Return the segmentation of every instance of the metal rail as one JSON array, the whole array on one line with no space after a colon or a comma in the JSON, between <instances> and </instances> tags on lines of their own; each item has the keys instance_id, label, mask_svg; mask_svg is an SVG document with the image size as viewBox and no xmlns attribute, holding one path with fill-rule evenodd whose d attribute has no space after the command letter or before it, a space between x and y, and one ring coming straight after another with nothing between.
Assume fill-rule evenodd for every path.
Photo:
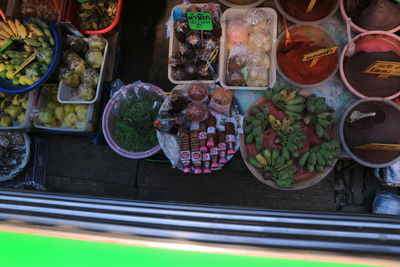
<instances>
[{"instance_id":1,"label":"metal rail","mask_svg":"<svg viewBox=\"0 0 400 267\"><path fill-rule=\"evenodd\" d=\"M358 214L266 210L260 209L166 203L122 200L64 195L0 189L0 220L18 219L28 223L53 226L68 225L81 229L106 232L118 232L148 237L167 238L217 243L248 245L267 247L289 248L356 253L364 253L382 255L400 255L400 218L395 216L378 216Z\"/></svg>"}]
</instances>

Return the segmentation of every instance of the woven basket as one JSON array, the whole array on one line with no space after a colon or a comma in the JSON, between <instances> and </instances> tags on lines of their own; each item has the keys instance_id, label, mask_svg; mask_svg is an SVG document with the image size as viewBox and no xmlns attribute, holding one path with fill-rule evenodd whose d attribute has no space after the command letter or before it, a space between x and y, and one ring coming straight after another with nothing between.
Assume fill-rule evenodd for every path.
<instances>
[{"instance_id":1,"label":"woven basket","mask_svg":"<svg viewBox=\"0 0 400 267\"><path fill-rule=\"evenodd\" d=\"M104 136L109 146L118 154L124 157L132 159L141 159L149 157L155 154L161 150L160 144L146 151L138 152L132 152L124 149L117 144L113 139L111 134L113 130L113 123L112 112L114 105L118 103L123 97L124 93L138 86L138 82L124 86L118 90L116 94L110 99L105 108L103 115L102 121L102 125ZM165 92L157 86L147 83L140 83L144 86L149 87L149 92L153 93L157 95ZM164 95L160 96L165 99L168 96Z\"/></svg>"}]
</instances>

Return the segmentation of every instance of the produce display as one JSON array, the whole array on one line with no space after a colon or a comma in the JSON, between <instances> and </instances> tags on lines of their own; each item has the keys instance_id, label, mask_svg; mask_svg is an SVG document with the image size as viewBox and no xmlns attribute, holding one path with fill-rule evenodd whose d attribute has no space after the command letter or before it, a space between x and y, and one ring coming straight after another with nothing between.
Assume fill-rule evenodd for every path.
<instances>
[{"instance_id":1,"label":"produce display","mask_svg":"<svg viewBox=\"0 0 400 267\"><path fill-rule=\"evenodd\" d=\"M65 104L60 104L57 100L57 87L49 85L44 85L41 90L41 97L45 99L43 105L39 107L39 111L35 121L40 125L51 128L79 129L83 130L86 125L87 121L88 111L89 105Z\"/></svg>"},{"instance_id":2,"label":"produce display","mask_svg":"<svg viewBox=\"0 0 400 267\"><path fill-rule=\"evenodd\" d=\"M269 70L271 66L270 57L270 53L273 43L273 37L271 31L271 19L269 14L261 8L254 8L246 11L239 15L234 12L228 19L226 29L228 43L227 52L227 62L225 83L230 86L266 87L269 83Z\"/></svg>"},{"instance_id":3,"label":"produce display","mask_svg":"<svg viewBox=\"0 0 400 267\"><path fill-rule=\"evenodd\" d=\"M20 7L20 11L22 16L25 17L35 17L43 19L50 21L54 23L56 22L59 15L59 13L58 9L60 8L61 4L62 1L58 0L54 1L32 0L21 0Z\"/></svg>"},{"instance_id":4,"label":"produce display","mask_svg":"<svg viewBox=\"0 0 400 267\"><path fill-rule=\"evenodd\" d=\"M88 38L73 36L68 36L65 45L67 49L63 55L61 66L59 73L59 80L63 82L70 87L71 94L70 100L75 100L90 101L94 99L99 81L99 72L103 62L103 56L106 45L106 41L98 35L92 35Z\"/></svg>"},{"instance_id":5,"label":"produce display","mask_svg":"<svg viewBox=\"0 0 400 267\"><path fill-rule=\"evenodd\" d=\"M164 102L156 119L154 125L158 131L158 139L162 148L174 167L176 167L185 173L206 174L221 169L233 156L239 147L238 122L241 116L234 105L232 105L232 92L219 87L214 90L210 97L211 90L208 85L201 83L192 83L192 84L175 88Z\"/></svg>"},{"instance_id":6,"label":"produce display","mask_svg":"<svg viewBox=\"0 0 400 267\"><path fill-rule=\"evenodd\" d=\"M246 151L247 155L246 161L260 173L265 181L272 180L278 187L285 188L293 187L295 183L310 179L317 172L322 172L334 165L339 144L335 139L334 130L336 125L332 109L326 104L325 99L314 95L306 96L301 95L298 88L276 86L272 89L268 89L263 97L252 106L245 116L243 147Z\"/></svg>"},{"instance_id":7,"label":"produce display","mask_svg":"<svg viewBox=\"0 0 400 267\"><path fill-rule=\"evenodd\" d=\"M132 89L127 90L123 97L115 104L112 110L110 121L112 139L122 148L131 152L142 152L150 149L157 145L157 140L156 131L153 126L153 122L156 118L162 102L162 98L146 89L144 86L138 86Z\"/></svg>"},{"instance_id":8,"label":"produce display","mask_svg":"<svg viewBox=\"0 0 400 267\"><path fill-rule=\"evenodd\" d=\"M55 40L51 32L47 23L39 19L32 18L32 19L23 21L8 19L4 22L0 22L0 46L7 46L1 54L0 61L0 78L12 80L13 86L19 86L32 85L37 81L45 74L53 59ZM11 44L7 47L10 40Z\"/></svg>"},{"instance_id":9,"label":"produce display","mask_svg":"<svg viewBox=\"0 0 400 267\"><path fill-rule=\"evenodd\" d=\"M217 77L218 67L218 55L220 47L221 27L220 22L221 10L219 4L210 3L205 5L192 5L188 7L176 7L174 12L179 15L174 16L173 29L174 38L173 51L168 63L172 69L171 72L172 79L179 81L202 80L212 80ZM187 12L202 12L211 14L212 20L212 30L191 30L187 17Z\"/></svg>"},{"instance_id":10,"label":"produce display","mask_svg":"<svg viewBox=\"0 0 400 267\"><path fill-rule=\"evenodd\" d=\"M23 169L27 163L29 158L29 140L26 134L18 132L6 131L0 131L0 182L12 179L15 175Z\"/></svg>"},{"instance_id":11,"label":"produce display","mask_svg":"<svg viewBox=\"0 0 400 267\"><path fill-rule=\"evenodd\" d=\"M22 94L18 95L8 95L0 92L0 127L9 127L23 124L25 120L26 112L28 105L29 97L29 93Z\"/></svg>"},{"instance_id":12,"label":"produce display","mask_svg":"<svg viewBox=\"0 0 400 267\"><path fill-rule=\"evenodd\" d=\"M78 11L78 21L79 29L83 31L94 31L104 29L111 25L114 20L116 16L118 5L118 0L89 0L80 4Z\"/></svg>"}]
</instances>

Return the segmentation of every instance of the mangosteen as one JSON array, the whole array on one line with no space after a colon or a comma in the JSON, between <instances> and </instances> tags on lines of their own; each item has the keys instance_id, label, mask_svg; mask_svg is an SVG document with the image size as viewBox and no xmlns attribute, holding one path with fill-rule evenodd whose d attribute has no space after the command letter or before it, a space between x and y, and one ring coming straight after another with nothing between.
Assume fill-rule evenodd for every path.
<instances>
[{"instance_id":1,"label":"mangosteen","mask_svg":"<svg viewBox=\"0 0 400 267\"><path fill-rule=\"evenodd\" d=\"M188 44L194 49L199 48L201 46L202 42L201 36L199 32L197 31L189 31L186 35L186 36L185 40L187 44Z\"/></svg>"},{"instance_id":2,"label":"mangosteen","mask_svg":"<svg viewBox=\"0 0 400 267\"><path fill-rule=\"evenodd\" d=\"M174 30L176 38L181 42L185 42L186 36L189 31L189 26L188 22L184 21L177 21L174 25Z\"/></svg>"}]
</instances>

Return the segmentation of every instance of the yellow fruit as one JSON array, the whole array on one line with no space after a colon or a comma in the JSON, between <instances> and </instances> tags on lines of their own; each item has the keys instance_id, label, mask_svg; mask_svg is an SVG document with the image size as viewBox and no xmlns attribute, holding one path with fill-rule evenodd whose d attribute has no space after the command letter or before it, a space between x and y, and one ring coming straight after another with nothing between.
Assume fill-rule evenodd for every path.
<instances>
[{"instance_id":1,"label":"yellow fruit","mask_svg":"<svg viewBox=\"0 0 400 267\"><path fill-rule=\"evenodd\" d=\"M0 63L0 71L6 70L5 69L5 64L4 63Z\"/></svg>"},{"instance_id":2,"label":"yellow fruit","mask_svg":"<svg viewBox=\"0 0 400 267\"><path fill-rule=\"evenodd\" d=\"M35 82L36 82L41 78L37 76L34 76L30 78Z\"/></svg>"},{"instance_id":3,"label":"yellow fruit","mask_svg":"<svg viewBox=\"0 0 400 267\"><path fill-rule=\"evenodd\" d=\"M11 80L14 79L14 71L10 70L8 70L6 74L6 78Z\"/></svg>"},{"instance_id":4,"label":"yellow fruit","mask_svg":"<svg viewBox=\"0 0 400 267\"><path fill-rule=\"evenodd\" d=\"M17 28L13 20L11 19L10 19L6 20L6 21L8 25L11 29L14 34L11 35L17 36L19 35L18 32Z\"/></svg>"},{"instance_id":5,"label":"yellow fruit","mask_svg":"<svg viewBox=\"0 0 400 267\"><path fill-rule=\"evenodd\" d=\"M6 44L8 40L0 40L0 46L2 46Z\"/></svg>"},{"instance_id":6,"label":"yellow fruit","mask_svg":"<svg viewBox=\"0 0 400 267\"><path fill-rule=\"evenodd\" d=\"M14 33L10 27L5 23L4 22L0 22L0 29L1 29L3 33L7 33L8 34L8 38L13 36L14 34Z\"/></svg>"},{"instance_id":7,"label":"yellow fruit","mask_svg":"<svg viewBox=\"0 0 400 267\"><path fill-rule=\"evenodd\" d=\"M25 81L26 77L25 76L21 76L19 79L19 83L22 85L27 85Z\"/></svg>"},{"instance_id":8,"label":"yellow fruit","mask_svg":"<svg viewBox=\"0 0 400 267\"><path fill-rule=\"evenodd\" d=\"M18 33L22 39L25 39L27 37L28 33L28 32L25 26L22 24L21 23L17 18L15 21L15 23Z\"/></svg>"},{"instance_id":9,"label":"yellow fruit","mask_svg":"<svg viewBox=\"0 0 400 267\"><path fill-rule=\"evenodd\" d=\"M24 44L24 50L27 52L33 52L33 48L30 46L26 44Z\"/></svg>"},{"instance_id":10,"label":"yellow fruit","mask_svg":"<svg viewBox=\"0 0 400 267\"><path fill-rule=\"evenodd\" d=\"M30 78L26 77L25 80L26 84L28 85L32 85L34 82L32 78Z\"/></svg>"},{"instance_id":11,"label":"yellow fruit","mask_svg":"<svg viewBox=\"0 0 400 267\"><path fill-rule=\"evenodd\" d=\"M0 30L0 38L5 39L11 39L11 35L6 32L5 30L1 29Z\"/></svg>"},{"instance_id":12,"label":"yellow fruit","mask_svg":"<svg viewBox=\"0 0 400 267\"><path fill-rule=\"evenodd\" d=\"M27 24L30 30L33 34L34 35L39 36L39 37L44 35L43 31L34 24L33 23L29 23Z\"/></svg>"}]
</instances>

